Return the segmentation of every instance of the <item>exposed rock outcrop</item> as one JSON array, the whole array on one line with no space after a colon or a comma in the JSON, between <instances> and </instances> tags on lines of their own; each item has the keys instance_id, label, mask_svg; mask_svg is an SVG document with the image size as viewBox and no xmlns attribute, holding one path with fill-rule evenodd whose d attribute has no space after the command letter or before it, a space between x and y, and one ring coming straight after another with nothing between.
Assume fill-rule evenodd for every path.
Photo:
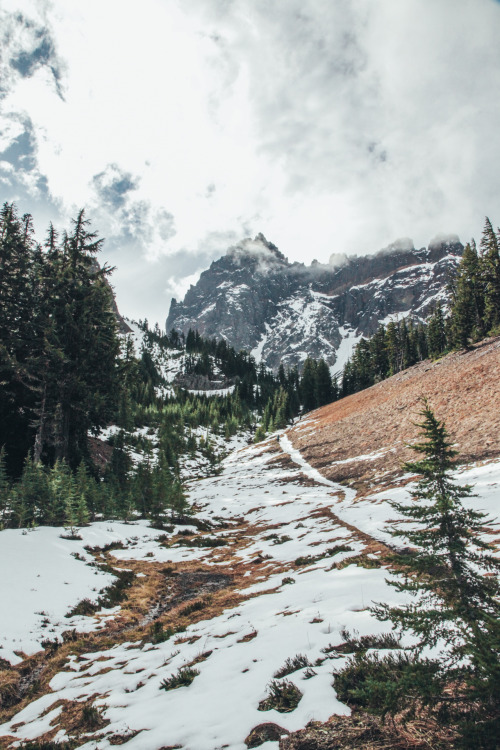
<instances>
[{"instance_id":1,"label":"exposed rock outcrop","mask_svg":"<svg viewBox=\"0 0 500 750\"><path fill-rule=\"evenodd\" d=\"M307 356L322 357L336 370L340 370L360 337L372 335L381 322L412 314L415 318L424 318L438 299L447 300L447 285L464 249L457 237L439 238L425 248L415 249L411 240L401 240L372 256L347 258L334 256L330 264L313 263L309 266L291 262L261 234L253 240L248 239L234 247L202 273L198 283L190 288L182 302L172 301L166 325L186 333L191 327L205 336L225 338L234 348L251 350L256 359L275 369L281 361L287 366L301 365Z\"/></svg>"}]
</instances>

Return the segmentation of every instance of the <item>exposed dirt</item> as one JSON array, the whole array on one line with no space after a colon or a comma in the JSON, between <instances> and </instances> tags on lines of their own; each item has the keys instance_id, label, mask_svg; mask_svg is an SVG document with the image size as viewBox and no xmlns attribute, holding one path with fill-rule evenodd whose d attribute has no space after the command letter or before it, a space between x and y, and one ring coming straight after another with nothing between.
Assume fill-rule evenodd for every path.
<instances>
[{"instance_id":1,"label":"exposed dirt","mask_svg":"<svg viewBox=\"0 0 500 750\"><path fill-rule=\"evenodd\" d=\"M289 439L309 463L331 480L351 485L362 491L378 475L384 484L389 484L401 471L401 463L415 456L407 446L417 438L421 396L426 396L437 418L444 421L459 450L459 460L464 463L490 459L500 455L500 336L485 341L468 351L456 352L434 362L427 360L366 390L343 399L307 415L303 424L299 423L288 432Z\"/></svg>"},{"instance_id":2,"label":"exposed dirt","mask_svg":"<svg viewBox=\"0 0 500 750\"><path fill-rule=\"evenodd\" d=\"M380 719L361 713L356 713L351 716L334 716L325 724L313 722L304 729L281 738L279 744L279 750L436 750L453 748L455 736L449 731L444 732L432 724L421 721L409 722L404 725L396 721L383 723Z\"/></svg>"},{"instance_id":3,"label":"exposed dirt","mask_svg":"<svg viewBox=\"0 0 500 750\"><path fill-rule=\"evenodd\" d=\"M206 571L202 569L193 571L186 571L178 573L172 568L164 568L165 573L171 582L166 591L161 593L158 599L153 605L141 622L141 626L152 622L170 610L197 597L209 595L230 585L234 579L231 575Z\"/></svg>"}]
</instances>

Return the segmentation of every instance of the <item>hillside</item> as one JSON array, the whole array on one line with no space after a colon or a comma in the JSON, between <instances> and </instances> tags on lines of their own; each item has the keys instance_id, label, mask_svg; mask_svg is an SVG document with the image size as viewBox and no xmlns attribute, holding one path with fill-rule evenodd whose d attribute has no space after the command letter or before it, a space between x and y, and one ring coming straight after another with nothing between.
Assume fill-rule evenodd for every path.
<instances>
[{"instance_id":1,"label":"hillside","mask_svg":"<svg viewBox=\"0 0 500 750\"><path fill-rule=\"evenodd\" d=\"M72 747L103 750L122 743L132 750L157 750L176 747L192 750L263 748L284 750L322 747L292 735L311 721L324 722L351 712L336 698L331 673L347 658L335 650L344 642L344 628L364 634L381 633L385 627L367 611L372 601L400 602L405 598L385 583L391 574L384 559L391 541L385 526L395 516L386 499L407 497L412 479L399 469L407 441L416 438L414 423L419 395L426 394L439 417L446 419L467 465L458 470L461 480L473 484L478 495L467 502L499 517L497 496L500 479L499 390L500 339L494 339L466 353L453 354L435 363L427 361L368 390L314 412L286 432L273 435L263 443L234 452L223 463L219 475L189 481L188 495L198 514L159 532L143 522L93 524L81 530L82 541L60 540L61 529L7 530L0 533L7 543L0 546L16 575L15 591L5 578L2 587L0 687L2 698L1 746L8 748L21 739L72 740ZM270 685L289 679L300 692L298 706L284 713L270 698ZM111 575L127 588L115 597L101 594L101 603L89 611L77 602L95 600ZM37 576L22 562L37 559ZM22 623L18 616L19 599L25 610ZM328 724L320 729L328 737Z\"/></svg>"},{"instance_id":2,"label":"hillside","mask_svg":"<svg viewBox=\"0 0 500 750\"><path fill-rule=\"evenodd\" d=\"M459 447L461 461L468 462L487 460L500 456L500 338L486 340L468 351L458 351L436 361L427 360L376 385L309 414L303 424L299 423L289 431L291 441L310 463L321 471L324 476L333 481L355 483L356 487L364 481L372 482L384 472L384 482L389 482L394 474L398 474L401 463L411 457L411 451L406 447L415 437L415 416L419 409L419 398L424 396L428 398L439 417L446 422Z\"/></svg>"}]
</instances>

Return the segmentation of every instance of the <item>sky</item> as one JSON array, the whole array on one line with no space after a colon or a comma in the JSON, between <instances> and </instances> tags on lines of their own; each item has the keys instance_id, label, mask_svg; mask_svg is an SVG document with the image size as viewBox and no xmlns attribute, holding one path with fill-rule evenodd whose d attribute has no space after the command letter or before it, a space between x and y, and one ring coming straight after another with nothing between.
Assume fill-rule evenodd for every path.
<instances>
[{"instance_id":1,"label":"sky","mask_svg":"<svg viewBox=\"0 0 500 750\"><path fill-rule=\"evenodd\" d=\"M292 261L327 263L332 254L362 255L374 252L405 236L421 248L437 235L458 234L463 241L480 236L485 215L500 224L500 3L495 0L153 0L0 0L0 201L15 201L21 213L32 212L40 241L50 222L63 229L83 206L105 245L100 259L116 267L112 279L122 314L164 324L172 296L181 299L191 283L232 244L261 232Z\"/></svg>"}]
</instances>

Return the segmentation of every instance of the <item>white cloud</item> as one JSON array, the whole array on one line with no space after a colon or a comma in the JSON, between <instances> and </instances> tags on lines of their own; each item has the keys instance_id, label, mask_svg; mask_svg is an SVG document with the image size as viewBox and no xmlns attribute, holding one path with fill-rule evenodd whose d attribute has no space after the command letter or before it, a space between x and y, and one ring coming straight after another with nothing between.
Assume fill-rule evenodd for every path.
<instances>
[{"instance_id":1,"label":"white cloud","mask_svg":"<svg viewBox=\"0 0 500 750\"><path fill-rule=\"evenodd\" d=\"M23 123L31 123L31 173L14 186L8 168L0 172L2 199L18 198L24 212L34 206L43 219L51 206L62 222L81 205L87 205L96 228L108 238L108 256L121 269L116 279L118 302L127 314L131 299L151 319L162 319L168 311L168 293L184 288L187 279L241 238L262 231L291 260L326 262L332 253L371 253L399 236L410 235L420 247L438 232L456 232L465 240L480 229L484 213L499 222L500 186L498 181L500 101L496 95L500 85L500 4L490 0L443 0L290 0L272 5L266 0L145 0L139 5L121 0L88 0L78 6L61 1L4 0L4 18L12 25L19 10L36 24L11 34L12 45L1 60L5 70L1 120L1 152L20 137ZM44 28L46 46L40 51L32 28ZM155 301L159 270L170 274Z\"/></svg>"}]
</instances>

